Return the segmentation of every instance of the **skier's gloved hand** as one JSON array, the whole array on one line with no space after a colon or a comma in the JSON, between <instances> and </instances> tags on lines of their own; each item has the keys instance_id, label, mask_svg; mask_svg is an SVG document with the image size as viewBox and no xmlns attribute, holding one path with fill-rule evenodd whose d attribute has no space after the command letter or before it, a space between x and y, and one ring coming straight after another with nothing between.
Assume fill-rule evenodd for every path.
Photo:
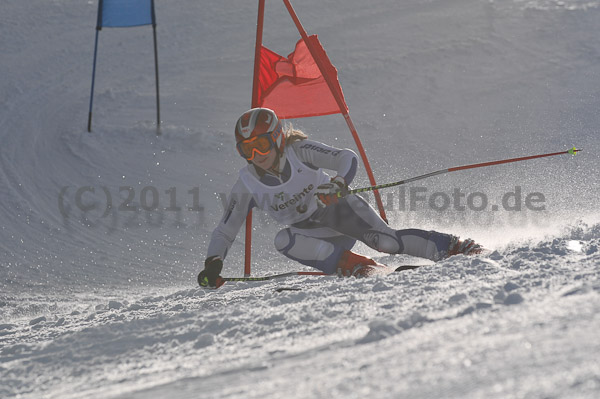
<instances>
[{"instance_id":1,"label":"skier's gloved hand","mask_svg":"<svg viewBox=\"0 0 600 399\"><path fill-rule=\"evenodd\" d=\"M205 260L205 268L198 275L198 282L200 286L205 287L217 288L224 284L225 281L221 278L220 274L223 267L223 262L220 257L216 256L212 256Z\"/></svg>"},{"instance_id":2,"label":"skier's gloved hand","mask_svg":"<svg viewBox=\"0 0 600 399\"><path fill-rule=\"evenodd\" d=\"M325 207L331 204L338 202L338 192L342 196L347 195L348 191L348 186L343 177L337 176L332 178L330 182L318 186L315 192L315 196L317 203L319 207Z\"/></svg>"}]
</instances>

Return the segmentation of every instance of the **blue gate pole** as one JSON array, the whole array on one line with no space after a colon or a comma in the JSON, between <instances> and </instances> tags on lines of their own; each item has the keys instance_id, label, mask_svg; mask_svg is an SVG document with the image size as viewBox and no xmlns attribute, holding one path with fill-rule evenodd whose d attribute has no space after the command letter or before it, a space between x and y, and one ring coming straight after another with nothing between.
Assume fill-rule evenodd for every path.
<instances>
[{"instance_id":1,"label":"blue gate pole","mask_svg":"<svg viewBox=\"0 0 600 399\"><path fill-rule=\"evenodd\" d=\"M100 31L100 27L98 27L96 31L95 44L94 54L93 67L93 71L91 88L90 103L88 121L88 132L91 132L92 110L93 102L94 88L96 68L97 52L99 32Z\"/></svg>"},{"instance_id":2,"label":"blue gate pole","mask_svg":"<svg viewBox=\"0 0 600 399\"><path fill-rule=\"evenodd\" d=\"M161 122L160 115L160 106L159 83L159 71L158 64L157 45L156 24L156 20L154 6L154 0L152 0L151 3L152 20L153 34L154 47L155 69L156 93L157 120L157 134L160 135L160 126Z\"/></svg>"}]
</instances>

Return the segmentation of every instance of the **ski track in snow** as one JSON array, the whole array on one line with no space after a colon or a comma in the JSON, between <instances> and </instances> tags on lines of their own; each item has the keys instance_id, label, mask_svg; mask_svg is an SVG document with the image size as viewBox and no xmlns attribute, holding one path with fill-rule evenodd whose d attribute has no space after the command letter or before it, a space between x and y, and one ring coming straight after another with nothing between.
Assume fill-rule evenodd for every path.
<instances>
[{"instance_id":1,"label":"ski track in snow","mask_svg":"<svg viewBox=\"0 0 600 399\"><path fill-rule=\"evenodd\" d=\"M492 251L469 259L461 256L414 270L361 280L332 277L297 277L258 283L228 283L218 291L194 288L211 231L222 213L220 193L228 191L243 164L233 147L232 124L250 102L256 2L156 1L163 126L156 137L151 28L103 29L100 35L92 135L86 129L97 3L68 0L4 1L0 39L0 398L121 398L433 398L596 398L600 396L600 246L598 125L600 58L599 0L517 0L297 1L293 3L308 32L318 34L336 68L353 118L379 182L387 182L453 166L582 146L583 154L432 178L422 183L429 192L485 192L493 205L506 191L543 192L548 209L538 212L436 211L420 205L415 211L389 210L391 225L447 231L476 239ZM274 253L272 238L281 227L255 212L253 275L273 274L304 269ZM286 56L299 38L281 4L267 4L264 45ZM315 138L341 147L355 148L342 117L334 116L293 121ZM162 209L170 206L169 190L176 189L178 211L142 211L142 191L156 188ZM241 233L229 253L223 275L239 275L244 244ZM414 258L382 256L359 244L357 250L391 265L420 262ZM83 200L92 210L79 213L74 193L82 187L92 187ZM135 212L117 210L132 189ZM353 186L368 185L366 175L361 169ZM112 196L113 208L108 207L106 191Z\"/></svg>"}]
</instances>

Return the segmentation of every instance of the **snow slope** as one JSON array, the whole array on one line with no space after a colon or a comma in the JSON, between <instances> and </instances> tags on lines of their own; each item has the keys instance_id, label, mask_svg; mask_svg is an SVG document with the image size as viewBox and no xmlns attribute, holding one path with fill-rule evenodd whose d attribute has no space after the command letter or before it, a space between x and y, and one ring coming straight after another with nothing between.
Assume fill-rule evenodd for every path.
<instances>
[{"instance_id":1,"label":"snow slope","mask_svg":"<svg viewBox=\"0 0 600 399\"><path fill-rule=\"evenodd\" d=\"M367 280L327 278L298 278L275 282L226 284L221 290L207 292L196 288L153 290L145 297L122 293L119 299L103 300L78 297L78 310L61 310L61 304L31 321L14 321L0 325L3 338L2 365L3 396L78 398L82 397L163 398L205 397L209 398L312 397L597 397L600 347L596 332L600 326L599 225L573 229L553 240L516 245L485 258L467 259L463 257L413 271ZM294 291L275 292L282 287L299 289Z\"/></svg>"},{"instance_id":2,"label":"snow slope","mask_svg":"<svg viewBox=\"0 0 600 399\"><path fill-rule=\"evenodd\" d=\"M257 2L199 2L185 0L157 3L163 134L156 136L151 27L101 30L92 135L86 131L97 3L68 0L7 0L1 9L0 37L0 398L138 398L366 397L597 397L600 391L599 328L600 289L598 247L600 241L598 135L600 55L600 1L509 0L305 1L293 4L308 32L318 34L337 69L346 99L379 182L387 182L457 165L582 147L583 153L434 177L385 197L392 226L435 229L472 237L494 252L472 259L457 257L416 270L365 280L301 277L262 283L231 283L214 292L195 288L195 276L202 267L208 239L222 212L222 199L244 164L233 149L233 122L249 105ZM276 254L271 240L280 227L259 213L255 217L253 274L259 275L306 269ZM491 205L482 211L449 208L440 212L421 202L408 211L410 187L433 193L483 193ZM299 38L281 2L267 2L264 45L285 56ZM342 117L335 115L292 121L316 139L355 149ZM542 193L544 210L508 211L500 205L503 195ZM228 255L223 275L242 275L243 232ZM392 265L420 262L406 257L383 257L359 244L360 251ZM361 170L353 186L369 184ZM277 292L282 286L298 290Z\"/></svg>"}]
</instances>

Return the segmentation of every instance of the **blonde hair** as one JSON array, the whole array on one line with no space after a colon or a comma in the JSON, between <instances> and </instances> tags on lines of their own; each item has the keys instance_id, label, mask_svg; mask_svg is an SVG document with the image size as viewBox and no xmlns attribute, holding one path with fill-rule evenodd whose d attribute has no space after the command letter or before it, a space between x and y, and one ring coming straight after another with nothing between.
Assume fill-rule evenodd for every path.
<instances>
[{"instance_id":1,"label":"blonde hair","mask_svg":"<svg viewBox=\"0 0 600 399\"><path fill-rule=\"evenodd\" d=\"M297 141L299 141L307 139L308 137L303 131L294 128L291 123L285 126L285 145L286 147Z\"/></svg>"}]
</instances>

